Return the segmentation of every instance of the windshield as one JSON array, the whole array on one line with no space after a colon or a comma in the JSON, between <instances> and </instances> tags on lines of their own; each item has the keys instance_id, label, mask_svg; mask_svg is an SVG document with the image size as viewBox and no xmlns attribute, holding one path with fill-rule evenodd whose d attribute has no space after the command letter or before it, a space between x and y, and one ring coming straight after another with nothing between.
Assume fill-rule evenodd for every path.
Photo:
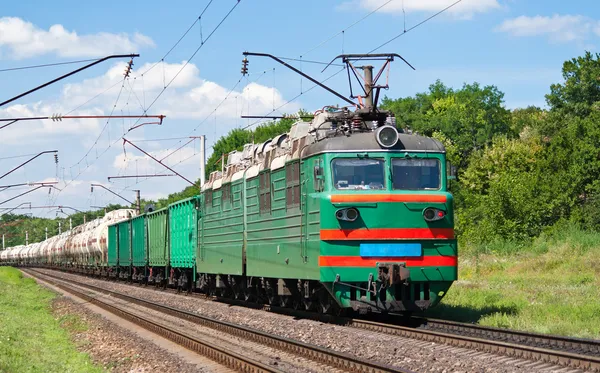
<instances>
[{"instance_id":1,"label":"windshield","mask_svg":"<svg viewBox=\"0 0 600 373\"><path fill-rule=\"evenodd\" d=\"M393 187L396 190L436 190L440 188L440 162L436 159L392 159Z\"/></svg>"},{"instance_id":2,"label":"windshield","mask_svg":"<svg viewBox=\"0 0 600 373\"><path fill-rule=\"evenodd\" d=\"M346 158L342 159L335 159L332 163L334 187L339 190L356 189L384 189L385 185L385 180L384 161L379 159L359 159Z\"/></svg>"}]
</instances>

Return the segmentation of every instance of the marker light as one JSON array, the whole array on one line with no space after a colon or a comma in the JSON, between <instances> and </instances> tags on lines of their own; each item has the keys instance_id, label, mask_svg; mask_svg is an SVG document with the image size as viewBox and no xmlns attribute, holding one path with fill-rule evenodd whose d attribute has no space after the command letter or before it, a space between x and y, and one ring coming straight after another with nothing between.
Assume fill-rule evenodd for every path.
<instances>
[{"instance_id":1,"label":"marker light","mask_svg":"<svg viewBox=\"0 0 600 373\"><path fill-rule=\"evenodd\" d=\"M444 218L446 214L445 211L433 208L426 208L423 212L423 216L426 221L431 222L440 220Z\"/></svg>"},{"instance_id":2,"label":"marker light","mask_svg":"<svg viewBox=\"0 0 600 373\"><path fill-rule=\"evenodd\" d=\"M390 148L396 145L399 139L399 136L396 128L388 125L384 125L376 130L375 135L377 141L379 145L386 148Z\"/></svg>"}]
</instances>

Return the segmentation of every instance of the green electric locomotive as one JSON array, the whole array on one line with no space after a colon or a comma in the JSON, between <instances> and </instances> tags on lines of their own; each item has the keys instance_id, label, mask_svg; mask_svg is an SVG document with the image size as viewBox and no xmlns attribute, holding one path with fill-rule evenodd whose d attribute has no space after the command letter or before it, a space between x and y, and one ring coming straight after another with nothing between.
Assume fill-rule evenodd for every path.
<instances>
[{"instance_id":1,"label":"green electric locomotive","mask_svg":"<svg viewBox=\"0 0 600 373\"><path fill-rule=\"evenodd\" d=\"M109 234L109 258L122 258L131 269L123 272L123 260L118 264L122 273L137 274L134 279L204 291L211 294L286 307L297 307L327 311L351 308L360 312L394 312L424 309L436 305L457 277L457 245L454 237L452 196L447 190L445 150L440 142L432 138L398 132L389 122L394 118L381 111L377 122L359 121L361 113L329 108L318 113L312 122L297 122L290 132L259 145L247 144L243 151L230 153L224 171L212 173L199 196L175 203L167 208L131 220L135 225L145 218L146 254L140 250L134 255L132 240L125 238L133 231L123 221L117 226L119 234ZM140 258L136 264L126 258ZM110 253L118 249L126 253ZM121 245L111 244L116 239Z\"/></svg>"},{"instance_id":2,"label":"green electric locomotive","mask_svg":"<svg viewBox=\"0 0 600 373\"><path fill-rule=\"evenodd\" d=\"M138 245L138 257L145 258L145 266L132 262L136 255L129 255L128 270L119 262L119 267L135 279L162 285L171 284L187 290L195 289L215 295L280 306L317 310L324 312L352 309L359 312L401 312L426 309L437 304L457 278L457 242L454 235L453 197L448 191L447 168L444 146L436 139L397 131L392 113L376 108L381 86L375 85L381 72L373 79L371 66L362 66L365 73L365 102L359 102L358 109L326 107L316 112L311 122L297 121L290 131L261 144L247 144L242 151L230 153L222 170L212 173L197 197L178 202L163 210L145 215L146 233L146 256L142 255ZM358 68L348 62L366 58L385 59L387 66L397 55L346 55L341 57L355 72ZM109 252L119 246L110 244L121 233L109 235ZM110 258L127 258L123 255L108 253Z\"/></svg>"}]
</instances>

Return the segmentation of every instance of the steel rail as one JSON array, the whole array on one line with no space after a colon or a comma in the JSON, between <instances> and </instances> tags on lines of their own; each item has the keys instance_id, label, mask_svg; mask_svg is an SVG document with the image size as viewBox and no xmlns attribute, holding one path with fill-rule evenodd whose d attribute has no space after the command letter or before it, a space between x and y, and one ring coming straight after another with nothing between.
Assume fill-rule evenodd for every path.
<instances>
[{"instance_id":1,"label":"steel rail","mask_svg":"<svg viewBox=\"0 0 600 373\"><path fill-rule=\"evenodd\" d=\"M541 347L568 352L592 355L600 358L600 340L551 335L492 327L438 319L414 317L411 321L422 324L418 327L427 330L466 335L479 338L494 339L499 341L510 342L533 346Z\"/></svg>"},{"instance_id":2,"label":"steel rail","mask_svg":"<svg viewBox=\"0 0 600 373\"><path fill-rule=\"evenodd\" d=\"M218 346L210 345L200 340L189 334L175 330L168 326L148 319L132 313L123 309L77 290L71 285L65 285L56 281L48 279L48 277L54 277L37 272L33 274L29 271L23 271L35 278L39 278L65 291L85 300L90 303L144 328L156 334L166 338L184 347L209 358L220 364L241 372L255 372L284 373L280 370L245 357L240 356L235 352L231 352Z\"/></svg>"},{"instance_id":3,"label":"steel rail","mask_svg":"<svg viewBox=\"0 0 600 373\"><path fill-rule=\"evenodd\" d=\"M600 372L600 357L569 352L561 350L555 350L518 343L505 342L494 339L483 339L488 337L484 335L479 338L457 334L449 331L443 332L375 322L354 319L349 321L348 326L365 330L408 338L445 344L457 347L472 349L535 361L538 361L596 372ZM519 334L527 334L520 331ZM545 339L537 337L541 341Z\"/></svg>"},{"instance_id":4,"label":"steel rail","mask_svg":"<svg viewBox=\"0 0 600 373\"><path fill-rule=\"evenodd\" d=\"M443 320L420 318L413 318L409 321L418 326L404 326L358 319L339 317L289 309L274 306L253 304L217 297L218 300L237 305L247 306L304 318L351 327L364 330L413 339L445 344L453 346L471 349L534 361L538 361L595 372L600 372L600 341L595 340L549 335L482 326ZM216 297L204 296L209 299Z\"/></svg>"},{"instance_id":5,"label":"steel rail","mask_svg":"<svg viewBox=\"0 0 600 373\"><path fill-rule=\"evenodd\" d=\"M317 346L270 334L244 326L238 325L167 306L128 295L77 281L69 280L52 275L35 271L35 273L65 281L105 294L167 314L237 337L307 358L314 361L348 372L373 373L395 372L412 373L411 371L364 360L350 355L330 350Z\"/></svg>"}]
</instances>

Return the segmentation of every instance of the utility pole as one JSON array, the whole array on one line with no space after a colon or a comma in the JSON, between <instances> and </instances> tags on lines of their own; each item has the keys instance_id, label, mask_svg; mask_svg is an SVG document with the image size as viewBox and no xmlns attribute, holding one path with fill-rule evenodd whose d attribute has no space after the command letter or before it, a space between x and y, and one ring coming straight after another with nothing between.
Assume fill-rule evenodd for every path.
<instances>
[{"instance_id":1,"label":"utility pole","mask_svg":"<svg viewBox=\"0 0 600 373\"><path fill-rule=\"evenodd\" d=\"M25 234L25 242L27 246L29 244L28 241L29 240L28 231L26 231Z\"/></svg>"},{"instance_id":2,"label":"utility pole","mask_svg":"<svg viewBox=\"0 0 600 373\"><path fill-rule=\"evenodd\" d=\"M72 218L69 218L69 221L70 225L69 223L70 229L71 231L72 229Z\"/></svg>"},{"instance_id":3,"label":"utility pole","mask_svg":"<svg viewBox=\"0 0 600 373\"><path fill-rule=\"evenodd\" d=\"M200 138L200 155L201 159L200 168L200 188L202 188L205 182L205 168L206 164L205 149L205 139L206 141L205 135L201 135Z\"/></svg>"},{"instance_id":4,"label":"utility pole","mask_svg":"<svg viewBox=\"0 0 600 373\"><path fill-rule=\"evenodd\" d=\"M140 215L141 213L141 205L140 194L140 190L135 190L136 192L136 198L137 214Z\"/></svg>"},{"instance_id":5,"label":"utility pole","mask_svg":"<svg viewBox=\"0 0 600 373\"><path fill-rule=\"evenodd\" d=\"M5 236L3 233L2 238L2 248L4 251L5 247Z\"/></svg>"},{"instance_id":6,"label":"utility pole","mask_svg":"<svg viewBox=\"0 0 600 373\"><path fill-rule=\"evenodd\" d=\"M45 238L47 241L48 237L48 229L46 226L45 231Z\"/></svg>"},{"instance_id":7,"label":"utility pole","mask_svg":"<svg viewBox=\"0 0 600 373\"><path fill-rule=\"evenodd\" d=\"M362 67L364 74L364 79L365 83L364 85L367 96L365 98L365 108L369 110L369 111L373 110L373 66L367 65Z\"/></svg>"},{"instance_id":8,"label":"utility pole","mask_svg":"<svg viewBox=\"0 0 600 373\"><path fill-rule=\"evenodd\" d=\"M61 223L59 220L58 225L58 230L59 236L62 232L61 227Z\"/></svg>"}]
</instances>

